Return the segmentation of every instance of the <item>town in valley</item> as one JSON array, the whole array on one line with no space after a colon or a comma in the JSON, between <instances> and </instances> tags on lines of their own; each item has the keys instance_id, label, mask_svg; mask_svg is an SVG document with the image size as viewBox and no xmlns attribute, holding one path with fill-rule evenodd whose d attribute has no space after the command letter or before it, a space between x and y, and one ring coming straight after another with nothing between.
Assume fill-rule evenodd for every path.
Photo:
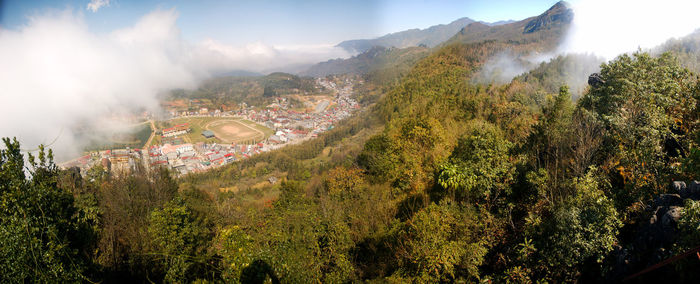
<instances>
[{"instance_id":1,"label":"town in valley","mask_svg":"<svg viewBox=\"0 0 700 284\"><path fill-rule=\"evenodd\" d=\"M148 170L157 167L166 167L178 175L201 172L269 151L317 137L321 133L333 128L336 123L349 117L360 109L360 104L354 99L353 86L363 83L359 78L348 76L334 80L330 78L315 78L316 89L324 90L325 96L311 96L299 107L290 107L289 96L280 96L272 99L271 103L255 107L241 102L238 109L225 110L208 108L203 106L198 109L179 111L175 108L166 109L166 118L156 122L153 115L148 113L142 114L142 118L150 120L142 123L151 125L151 136L142 147L107 148L88 151L78 158L59 164L63 168L78 168L83 175L91 168L99 166L105 171L118 175L127 174L141 166ZM189 99L188 104L198 106L203 105L200 99ZM155 125L175 125L159 128Z\"/></svg>"}]
</instances>

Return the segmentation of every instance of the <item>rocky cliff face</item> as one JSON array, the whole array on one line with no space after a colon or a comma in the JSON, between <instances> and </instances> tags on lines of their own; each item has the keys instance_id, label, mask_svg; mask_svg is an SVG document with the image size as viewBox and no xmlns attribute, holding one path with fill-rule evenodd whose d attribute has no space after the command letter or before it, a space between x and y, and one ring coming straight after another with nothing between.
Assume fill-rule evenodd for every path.
<instances>
[{"instance_id":1,"label":"rocky cliff face","mask_svg":"<svg viewBox=\"0 0 700 284\"><path fill-rule=\"evenodd\" d=\"M646 218L638 224L638 230L633 234L626 236L631 239L625 247L620 246L615 250L616 262L613 271L610 275L612 281L618 280L656 264L674 255L673 246L681 236L678 226L678 221L682 215L685 199L700 200L700 182L692 181L688 184L683 181L673 181L670 186L670 194L661 194L650 204L646 208L645 214ZM634 280L637 281L646 282L663 281L655 278L664 273L656 274L651 273ZM671 269L671 265L659 269Z\"/></svg>"},{"instance_id":2,"label":"rocky cliff face","mask_svg":"<svg viewBox=\"0 0 700 284\"><path fill-rule=\"evenodd\" d=\"M526 33L532 33L544 29L548 28L551 24L562 23L571 23L573 19L574 15L573 11L568 3L563 1L560 1L553 6L543 14L528 22L525 26L523 32Z\"/></svg>"}]
</instances>

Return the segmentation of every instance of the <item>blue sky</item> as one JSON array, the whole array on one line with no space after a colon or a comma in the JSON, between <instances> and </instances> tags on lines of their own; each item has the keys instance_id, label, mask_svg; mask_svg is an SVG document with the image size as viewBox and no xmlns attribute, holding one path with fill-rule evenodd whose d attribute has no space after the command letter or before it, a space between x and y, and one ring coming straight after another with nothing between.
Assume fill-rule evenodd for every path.
<instances>
[{"instance_id":1,"label":"blue sky","mask_svg":"<svg viewBox=\"0 0 700 284\"><path fill-rule=\"evenodd\" d=\"M111 0L109 5L92 12L86 8L90 0L40 0L36 1L16 0L0 0L0 25L7 29L16 29L27 23L27 17L69 10L83 18L93 32L104 33L131 25L144 15L158 9L174 9L180 14L177 23L184 38L191 41L199 41L210 38L229 44L237 45L254 42L282 45L324 44L337 43L346 39L370 38L393 32L414 28L424 28L437 24L445 24L462 17L491 22L512 19L518 20L541 13L558 0L535 0L529 1L507 0L454 0L440 1L418 0L369 1L365 0L348 1L290 0L249 0L239 1L149 0L137 1Z\"/></svg>"}]
</instances>

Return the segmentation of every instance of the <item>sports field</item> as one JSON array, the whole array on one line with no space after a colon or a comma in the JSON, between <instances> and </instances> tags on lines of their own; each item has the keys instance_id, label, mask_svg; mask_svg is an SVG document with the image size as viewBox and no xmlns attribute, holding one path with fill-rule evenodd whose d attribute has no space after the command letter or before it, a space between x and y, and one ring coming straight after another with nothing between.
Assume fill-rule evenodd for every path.
<instances>
[{"instance_id":1,"label":"sports field","mask_svg":"<svg viewBox=\"0 0 700 284\"><path fill-rule=\"evenodd\" d=\"M212 143L252 143L261 141L273 134L273 130L254 122L238 118L220 117L186 117L182 118L177 118L166 122L160 127L165 127L179 124L188 123L191 129L190 133L182 136L186 141L184 142L191 143L203 142ZM215 133L215 138L205 138L201 132L205 130L210 130Z\"/></svg>"},{"instance_id":2,"label":"sports field","mask_svg":"<svg viewBox=\"0 0 700 284\"><path fill-rule=\"evenodd\" d=\"M243 142L251 143L264 140L266 136L264 132L237 120L229 119L224 119L211 122L205 125L204 129L213 131L216 137L223 143L245 143Z\"/></svg>"}]
</instances>

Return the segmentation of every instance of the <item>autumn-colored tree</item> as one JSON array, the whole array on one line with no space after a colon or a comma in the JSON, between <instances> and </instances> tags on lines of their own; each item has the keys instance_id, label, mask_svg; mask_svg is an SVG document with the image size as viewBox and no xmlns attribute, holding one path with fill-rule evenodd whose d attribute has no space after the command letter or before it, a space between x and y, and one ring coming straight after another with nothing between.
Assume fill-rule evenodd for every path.
<instances>
[{"instance_id":1,"label":"autumn-colored tree","mask_svg":"<svg viewBox=\"0 0 700 284\"><path fill-rule=\"evenodd\" d=\"M443 202L439 204L432 204L417 213L412 219L405 223L399 234L399 243L396 249L400 256L399 263L401 268L392 276L404 281L423 283L450 282L459 281L475 281L480 278L479 267L482 263L489 246L489 234L480 219L478 211L472 207L463 207L451 202Z\"/></svg>"}]
</instances>

